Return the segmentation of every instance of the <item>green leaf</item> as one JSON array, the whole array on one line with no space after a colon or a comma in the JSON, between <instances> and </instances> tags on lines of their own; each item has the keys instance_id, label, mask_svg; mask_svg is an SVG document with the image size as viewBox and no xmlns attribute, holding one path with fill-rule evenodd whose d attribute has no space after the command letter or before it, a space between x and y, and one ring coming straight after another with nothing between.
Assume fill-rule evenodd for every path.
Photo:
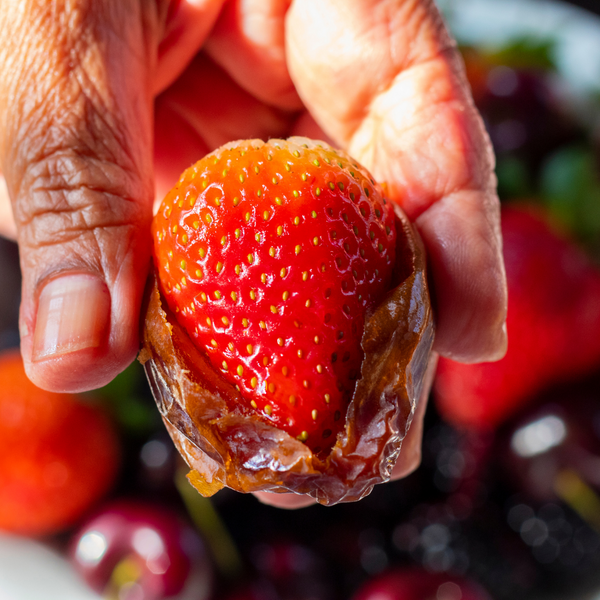
<instances>
[{"instance_id":1,"label":"green leaf","mask_svg":"<svg viewBox=\"0 0 600 600\"><path fill-rule=\"evenodd\" d=\"M147 398L132 396L122 396L118 402L113 403L113 407L114 413L118 421L123 428L134 433L143 434L155 430L160 421L158 411L154 403L150 403Z\"/></svg>"},{"instance_id":2,"label":"green leaf","mask_svg":"<svg viewBox=\"0 0 600 600\"><path fill-rule=\"evenodd\" d=\"M501 48L496 50L485 52L485 55L492 64L503 65L517 69L538 69L552 71L556 71L557 67L555 58L556 54L556 41L548 38L545 39L529 36L514 39Z\"/></svg>"},{"instance_id":3,"label":"green leaf","mask_svg":"<svg viewBox=\"0 0 600 600\"><path fill-rule=\"evenodd\" d=\"M128 395L134 393L144 378L143 368L138 361L135 361L109 383L103 387L96 390L96 393L106 397L119 397Z\"/></svg>"},{"instance_id":4,"label":"green leaf","mask_svg":"<svg viewBox=\"0 0 600 600\"><path fill-rule=\"evenodd\" d=\"M159 414L152 397L144 375L143 368L138 361L135 361L107 385L93 392L94 397L99 398L112 414L121 427L128 432L136 434L146 434L157 428L160 422Z\"/></svg>"},{"instance_id":5,"label":"green leaf","mask_svg":"<svg viewBox=\"0 0 600 600\"><path fill-rule=\"evenodd\" d=\"M595 246L600 233L600 181L595 157L591 148L579 145L562 148L550 156L542 167L540 182L542 199L552 214L563 222L583 243Z\"/></svg>"},{"instance_id":6,"label":"green leaf","mask_svg":"<svg viewBox=\"0 0 600 600\"><path fill-rule=\"evenodd\" d=\"M522 198L531 196L533 192L533 188L530 175L526 164L521 160L515 156L508 155L498 159L496 169L496 173L498 180L498 193L501 199L509 199Z\"/></svg>"}]
</instances>

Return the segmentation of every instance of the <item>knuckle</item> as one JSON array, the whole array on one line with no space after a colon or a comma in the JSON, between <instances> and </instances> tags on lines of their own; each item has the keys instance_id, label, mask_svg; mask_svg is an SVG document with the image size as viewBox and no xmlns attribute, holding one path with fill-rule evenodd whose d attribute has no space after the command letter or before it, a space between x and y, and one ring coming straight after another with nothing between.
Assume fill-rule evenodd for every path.
<instances>
[{"instance_id":1,"label":"knuckle","mask_svg":"<svg viewBox=\"0 0 600 600\"><path fill-rule=\"evenodd\" d=\"M30 11L8 11L6 17L15 21L15 33L0 50L0 59L9 49L15 55L0 70L7 77L0 87L0 103L3 113L0 119L0 160L11 199L23 263L26 268L37 261L36 272L46 267L50 256L55 266L58 257L66 262L90 262L107 268L133 246L141 248L146 241L140 232L149 225L153 195L151 148L151 102L145 86L145 55L137 45L139 29L120 17L136 3L127 1L117 9L104 2L86 2L61 3L58 13L54 3L32 2ZM51 34L29 38L23 28L33 21L43 23ZM6 22L3 14L0 18L0 32Z\"/></svg>"},{"instance_id":2,"label":"knuckle","mask_svg":"<svg viewBox=\"0 0 600 600\"><path fill-rule=\"evenodd\" d=\"M143 218L142 212L144 203L140 202L139 192L143 189L137 176L115 163L83 155L72 149L59 149L31 163L25 172L15 204L15 219L20 231L20 239L24 245L38 247L67 243L87 236L94 237L101 231L133 226Z\"/></svg>"},{"instance_id":3,"label":"knuckle","mask_svg":"<svg viewBox=\"0 0 600 600\"><path fill-rule=\"evenodd\" d=\"M16 223L25 242L40 244L66 241L86 232L133 223L139 220L141 207L149 206L153 195L149 167L149 145L140 140L137 122L125 108L119 105L103 74L76 63L67 76L45 77L34 90L33 97L25 103L22 97L15 115L17 124L12 132L11 150L6 158L7 178L14 202ZM47 89L50 83L55 84L51 92Z\"/></svg>"}]
</instances>

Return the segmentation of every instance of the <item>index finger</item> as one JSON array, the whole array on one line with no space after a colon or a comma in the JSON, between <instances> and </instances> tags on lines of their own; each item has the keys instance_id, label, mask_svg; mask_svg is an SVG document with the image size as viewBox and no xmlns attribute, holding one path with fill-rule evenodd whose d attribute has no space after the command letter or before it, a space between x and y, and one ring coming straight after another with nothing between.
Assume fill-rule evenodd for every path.
<instances>
[{"instance_id":1,"label":"index finger","mask_svg":"<svg viewBox=\"0 0 600 600\"><path fill-rule=\"evenodd\" d=\"M427 246L437 305L437 326L436 349L443 355L466 361L489 360L500 357L505 351L506 284L502 258L498 201L495 190L494 162L491 145L471 97L458 50L431 0L296 0L287 15L287 55L290 72L303 101L326 132L373 172L376 178L387 183L391 198L400 203L419 230Z\"/></svg>"}]
</instances>

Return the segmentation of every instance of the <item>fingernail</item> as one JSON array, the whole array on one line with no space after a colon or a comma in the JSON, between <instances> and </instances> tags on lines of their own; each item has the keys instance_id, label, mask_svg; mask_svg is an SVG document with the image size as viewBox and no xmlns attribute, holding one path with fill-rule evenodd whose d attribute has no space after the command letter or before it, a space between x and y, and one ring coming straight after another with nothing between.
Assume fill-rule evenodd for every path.
<instances>
[{"instance_id":1,"label":"fingernail","mask_svg":"<svg viewBox=\"0 0 600 600\"><path fill-rule=\"evenodd\" d=\"M40 294L33 342L32 361L38 361L85 349L98 347L106 339L110 321L110 296L105 283L95 276L80 274L62 276L48 282Z\"/></svg>"}]
</instances>

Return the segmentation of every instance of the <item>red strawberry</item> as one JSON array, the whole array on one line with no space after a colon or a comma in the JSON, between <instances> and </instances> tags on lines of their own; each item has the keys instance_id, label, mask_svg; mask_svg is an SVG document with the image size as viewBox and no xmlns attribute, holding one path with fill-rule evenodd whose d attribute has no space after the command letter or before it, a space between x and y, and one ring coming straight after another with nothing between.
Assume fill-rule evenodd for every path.
<instances>
[{"instance_id":1,"label":"red strawberry","mask_svg":"<svg viewBox=\"0 0 600 600\"><path fill-rule=\"evenodd\" d=\"M41 535L55 532L71 525L107 491L115 477L118 463L118 439L109 421L97 408L73 395L52 393L36 388L26 376L19 352L9 352L0 357L0 494L0 529L26 535Z\"/></svg>"},{"instance_id":2,"label":"red strawberry","mask_svg":"<svg viewBox=\"0 0 600 600\"><path fill-rule=\"evenodd\" d=\"M343 417L358 377L363 354L360 345L366 311L383 296L388 287L395 258L394 212L367 171L342 153L304 138L263 142L256 140L231 143L212 153L185 172L177 185L166 197L153 223L155 261L166 302L199 348L208 354L212 363L243 395L243 409L300 439L316 451L335 442L335 432L343 426Z\"/></svg>"},{"instance_id":3,"label":"red strawberry","mask_svg":"<svg viewBox=\"0 0 600 600\"><path fill-rule=\"evenodd\" d=\"M546 220L532 209L504 208L502 225L509 294L507 326L509 343L506 356L498 362L466 365L447 360L440 360L435 387L438 408L447 420L458 425L482 428L496 427L517 411L535 395L551 384L571 379L600 365L600 272L578 248L556 232Z\"/></svg>"}]
</instances>

